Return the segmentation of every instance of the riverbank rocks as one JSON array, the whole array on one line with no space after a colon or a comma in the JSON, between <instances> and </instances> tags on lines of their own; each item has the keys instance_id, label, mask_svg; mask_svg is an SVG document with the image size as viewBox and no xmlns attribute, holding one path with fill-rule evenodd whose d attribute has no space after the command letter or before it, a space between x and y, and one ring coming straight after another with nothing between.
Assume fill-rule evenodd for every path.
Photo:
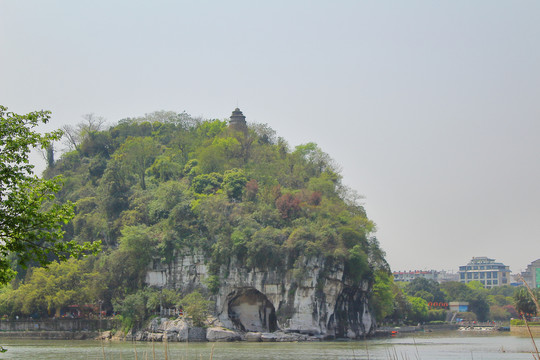
<instances>
[{"instance_id":1,"label":"riverbank rocks","mask_svg":"<svg viewBox=\"0 0 540 360\"><path fill-rule=\"evenodd\" d=\"M170 320L165 318L156 318L149 322L144 329L133 334L129 333L125 336L124 340L148 341L189 342L201 342L205 341L214 342L228 342L237 341L260 342L286 342L309 341L319 341L323 338L319 336L311 336L294 332L285 332L280 330L273 332L244 332L217 325L220 322L216 319L208 322L215 325L206 327L191 327L188 322L183 319Z\"/></svg>"},{"instance_id":2,"label":"riverbank rocks","mask_svg":"<svg viewBox=\"0 0 540 360\"><path fill-rule=\"evenodd\" d=\"M170 320L166 318L153 318L143 330L138 332L135 336L135 340L139 340L143 341L147 340L152 341L162 341L166 340L170 342L178 342L191 341L192 337L194 341L200 341L201 336L196 330L192 330L186 320L180 319ZM126 338L129 339L129 332ZM191 338L190 337L190 330L191 332Z\"/></svg>"},{"instance_id":3,"label":"riverbank rocks","mask_svg":"<svg viewBox=\"0 0 540 360\"><path fill-rule=\"evenodd\" d=\"M148 333L147 340L148 341L161 342L163 339L164 334L162 333Z\"/></svg>"},{"instance_id":4,"label":"riverbank rocks","mask_svg":"<svg viewBox=\"0 0 540 360\"><path fill-rule=\"evenodd\" d=\"M259 332L247 332L245 335L245 340L249 342L258 342L262 341L262 337L261 339L262 334Z\"/></svg>"},{"instance_id":5,"label":"riverbank rocks","mask_svg":"<svg viewBox=\"0 0 540 360\"><path fill-rule=\"evenodd\" d=\"M168 320L162 321L161 325L160 325L159 329L165 333L168 341L177 341L181 342L185 341L189 341L189 329L190 331L189 324L183 319L178 319L174 320Z\"/></svg>"},{"instance_id":6,"label":"riverbank rocks","mask_svg":"<svg viewBox=\"0 0 540 360\"><path fill-rule=\"evenodd\" d=\"M147 341L157 341L180 342L200 342L207 341L207 329L200 327L193 327L184 319L179 319L171 320L164 318L155 318L149 322L145 328L137 332L132 336L128 333L125 338L126 340Z\"/></svg>"},{"instance_id":7,"label":"riverbank rocks","mask_svg":"<svg viewBox=\"0 0 540 360\"><path fill-rule=\"evenodd\" d=\"M214 313L223 327L244 333L273 333L281 330L290 333L298 333L310 337L330 339L337 338L363 338L374 333L376 325L368 301L371 290L368 279L358 282L347 277L343 262L329 260L323 257L301 257L295 260L296 270L289 268L248 268L240 261L233 257L219 269L218 274L210 274L204 254L200 252L185 249L177 255L170 264L156 264L147 272L146 281L148 285L160 288L182 289L183 293L197 289L207 289L209 275L219 280L218 292L211 297L215 304ZM273 336L267 336L265 341L272 341Z\"/></svg>"},{"instance_id":8,"label":"riverbank rocks","mask_svg":"<svg viewBox=\"0 0 540 360\"><path fill-rule=\"evenodd\" d=\"M96 337L96 340L110 340L112 338L112 334L111 331L104 331L100 333L98 337Z\"/></svg>"},{"instance_id":9,"label":"riverbank rocks","mask_svg":"<svg viewBox=\"0 0 540 360\"><path fill-rule=\"evenodd\" d=\"M211 327L206 330L206 339L211 342L221 342L238 341L242 340L242 336L239 332L224 328L220 327Z\"/></svg>"},{"instance_id":10,"label":"riverbank rocks","mask_svg":"<svg viewBox=\"0 0 540 360\"><path fill-rule=\"evenodd\" d=\"M261 336L261 341L264 342L275 342L278 337L278 335L273 333L262 333Z\"/></svg>"},{"instance_id":11,"label":"riverbank rocks","mask_svg":"<svg viewBox=\"0 0 540 360\"><path fill-rule=\"evenodd\" d=\"M207 331L205 328L199 327L190 327L188 331L188 341L191 342L202 342L207 341Z\"/></svg>"}]
</instances>

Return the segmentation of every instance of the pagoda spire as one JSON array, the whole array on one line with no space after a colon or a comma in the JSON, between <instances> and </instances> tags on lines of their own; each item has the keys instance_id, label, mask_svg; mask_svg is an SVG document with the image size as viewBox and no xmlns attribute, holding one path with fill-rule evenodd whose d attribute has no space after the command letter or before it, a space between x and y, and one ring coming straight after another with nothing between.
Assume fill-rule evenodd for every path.
<instances>
[{"instance_id":1,"label":"pagoda spire","mask_svg":"<svg viewBox=\"0 0 540 360\"><path fill-rule=\"evenodd\" d=\"M229 128L233 129L237 131L247 132L247 127L246 118L241 111L237 106L230 117L229 126Z\"/></svg>"}]
</instances>

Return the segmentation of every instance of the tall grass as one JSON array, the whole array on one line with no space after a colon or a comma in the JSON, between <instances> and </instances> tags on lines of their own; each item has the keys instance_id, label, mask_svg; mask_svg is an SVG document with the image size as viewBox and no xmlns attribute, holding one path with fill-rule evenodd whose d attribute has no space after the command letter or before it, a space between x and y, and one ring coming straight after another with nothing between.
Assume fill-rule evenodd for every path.
<instances>
[{"instance_id":1,"label":"tall grass","mask_svg":"<svg viewBox=\"0 0 540 360\"><path fill-rule=\"evenodd\" d=\"M540 360L540 354L537 346L533 336L526 318L527 317L523 315L522 317L525 322L526 327L530 337L536 353L532 353L534 359L536 360ZM520 278L523 282L526 287L528 292L536 306L537 312L540 311L540 308L538 300L536 296L528 284L523 278L520 274L519 276Z\"/></svg>"}]
</instances>

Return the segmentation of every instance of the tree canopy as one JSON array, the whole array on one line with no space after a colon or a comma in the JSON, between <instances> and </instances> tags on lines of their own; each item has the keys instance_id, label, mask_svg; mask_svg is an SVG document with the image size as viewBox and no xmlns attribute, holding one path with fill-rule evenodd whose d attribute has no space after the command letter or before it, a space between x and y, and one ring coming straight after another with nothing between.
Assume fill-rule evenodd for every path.
<instances>
[{"instance_id":1,"label":"tree canopy","mask_svg":"<svg viewBox=\"0 0 540 360\"><path fill-rule=\"evenodd\" d=\"M33 174L33 168L28 159L31 149L37 147L43 149L50 147L51 142L61 137L62 131L41 134L34 129L40 124L49 122L50 112L44 111L33 112L25 115L19 115L8 111L6 107L0 105L0 211L2 215L0 219L0 284L6 284L15 274L12 268L12 261L21 266L25 266L33 262L44 265L55 259L64 260L71 255L77 256L89 251L96 251L100 243L79 243L75 241L61 241L64 233L63 226L73 217L73 205L69 202L59 203L54 201L56 192L60 191L62 182L60 176L42 180Z\"/></svg>"}]
</instances>

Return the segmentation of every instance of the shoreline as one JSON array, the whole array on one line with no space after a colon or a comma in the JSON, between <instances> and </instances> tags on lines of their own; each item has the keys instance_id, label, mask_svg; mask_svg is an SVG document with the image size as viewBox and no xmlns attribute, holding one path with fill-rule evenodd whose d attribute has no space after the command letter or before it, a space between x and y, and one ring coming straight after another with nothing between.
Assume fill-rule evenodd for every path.
<instances>
[{"instance_id":1,"label":"shoreline","mask_svg":"<svg viewBox=\"0 0 540 360\"><path fill-rule=\"evenodd\" d=\"M242 332L220 327L199 328L195 327L153 329L149 328L125 334L111 330L93 331L85 330L81 331L43 330L0 331L0 338L42 340L98 340L116 342L210 342L308 342L335 341L349 341L387 337L418 332L451 331L458 330L459 326L451 324L427 326L385 327L378 328L374 333L362 338L353 339L347 338L337 338L330 336L302 334L297 332L278 331L274 332Z\"/></svg>"},{"instance_id":2,"label":"shoreline","mask_svg":"<svg viewBox=\"0 0 540 360\"><path fill-rule=\"evenodd\" d=\"M96 331L51 331L45 330L41 331L37 330L38 331L4 331L0 332L0 339L18 339L41 340L94 340L97 338L99 338L100 332Z\"/></svg>"},{"instance_id":3,"label":"shoreline","mask_svg":"<svg viewBox=\"0 0 540 360\"><path fill-rule=\"evenodd\" d=\"M27 321L8 322L3 320L0 329L0 338L13 339L60 340L97 340L125 342L129 341L146 342L275 342L310 342L358 340L410 334L422 332L457 331L462 330L458 324L446 324L392 327L386 326L380 327L363 337L355 338L337 338L332 335L303 333L296 331L280 330L273 332L246 332L229 329L214 323L207 327L192 327L185 321L179 319L173 320L162 318L156 318L149 322L142 328L136 331L131 330L126 333L115 330L119 324L114 321L103 321L102 325L108 326L98 329L98 320L48 320L43 322ZM523 335L525 330L518 326L512 326L511 334ZM535 336L540 335L540 326L533 330Z\"/></svg>"}]
</instances>

